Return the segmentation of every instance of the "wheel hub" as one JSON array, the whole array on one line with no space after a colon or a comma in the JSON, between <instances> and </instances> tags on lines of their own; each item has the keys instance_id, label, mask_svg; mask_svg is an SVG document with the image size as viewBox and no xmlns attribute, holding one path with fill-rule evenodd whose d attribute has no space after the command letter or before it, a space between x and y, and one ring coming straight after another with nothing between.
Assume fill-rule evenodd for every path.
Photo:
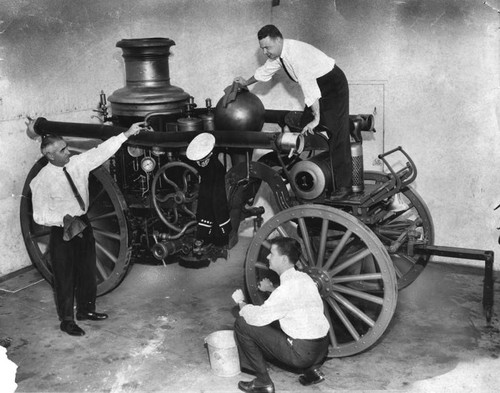
<instances>
[{"instance_id":1,"label":"wheel hub","mask_svg":"<svg viewBox=\"0 0 500 393\"><path fill-rule=\"evenodd\" d=\"M319 293L323 298L329 296L332 291L331 284L331 280L328 274L323 270L319 268L307 266L303 270L303 272L307 273L313 280L318 288Z\"/></svg>"},{"instance_id":2,"label":"wheel hub","mask_svg":"<svg viewBox=\"0 0 500 393\"><path fill-rule=\"evenodd\" d=\"M181 191L177 191L174 195L174 200L176 204L182 204L186 201L184 193Z\"/></svg>"}]
</instances>

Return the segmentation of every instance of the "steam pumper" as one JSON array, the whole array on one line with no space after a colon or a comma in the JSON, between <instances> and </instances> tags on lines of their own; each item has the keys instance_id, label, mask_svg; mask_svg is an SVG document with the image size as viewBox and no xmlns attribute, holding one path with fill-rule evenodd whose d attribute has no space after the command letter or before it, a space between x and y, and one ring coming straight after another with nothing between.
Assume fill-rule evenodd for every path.
<instances>
[{"instance_id":1,"label":"steam pumper","mask_svg":"<svg viewBox=\"0 0 500 393\"><path fill-rule=\"evenodd\" d=\"M321 129L314 135L304 137L297 126L301 111L266 110L257 96L235 84L226 88L226 93L213 108L211 99L205 99L205 108L200 108L187 92L170 84L168 57L173 41L166 38L123 39L116 44L123 50L127 85L109 95L110 115L105 94L101 93L98 114L102 124L56 122L38 117L28 133L33 138L48 133L64 136L75 154L127 129L132 123L143 121L152 129L131 137L108 163L92 172L90 179L90 203L88 214L96 238L99 295L115 289L125 277L133 258L153 258L166 264L179 260L194 264L218 259L237 242L240 222L248 218L254 218L255 232L247 252L244 269L246 288L253 303L262 304L267 296L258 289L258 283L265 277L279 285L279 278L270 270L266 259L270 238L277 236L292 236L302 244L302 255L297 268L312 276L325 303L325 312L331 324L329 335L333 356L349 356L367 349L377 341L389 325L396 307L398 290L410 285L420 274L433 254L482 260L486 262L483 304L489 322L493 303L492 252L434 246L434 224L426 204L411 186L417 175L416 166L401 146L379 155L387 172L363 171L362 132L375 132L374 115L359 114L350 116L354 185L352 194L341 200L329 200L335 183L328 157L328 142ZM205 132L211 133L216 141L214 153L226 166L226 196L232 228L226 248L204 243L202 248L196 245L197 210L200 178L196 163L186 159L186 148L194 137ZM47 162L42 157L29 173L24 186L21 204L21 227L27 250L34 264L48 281L52 281L51 260L48 252L49 230L36 224L32 218L30 182ZM263 183L271 190L275 215L263 222L264 208L256 204L256 194ZM265 123L277 124L279 131L262 131ZM389 160L394 154L404 163L397 168ZM257 159L252 156L255 149L268 151Z\"/></svg>"}]
</instances>

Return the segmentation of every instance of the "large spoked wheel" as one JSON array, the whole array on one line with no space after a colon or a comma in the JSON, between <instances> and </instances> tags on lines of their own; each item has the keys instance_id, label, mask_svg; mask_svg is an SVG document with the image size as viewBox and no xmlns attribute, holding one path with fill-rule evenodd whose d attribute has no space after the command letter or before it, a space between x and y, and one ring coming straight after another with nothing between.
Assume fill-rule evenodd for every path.
<instances>
[{"instance_id":1,"label":"large spoked wheel","mask_svg":"<svg viewBox=\"0 0 500 393\"><path fill-rule=\"evenodd\" d=\"M417 242L421 244L434 245L434 229L431 214L425 203L418 193L407 186L384 204L383 208L387 210L386 217L370 228L386 246L393 262L399 289L403 289L412 283L421 274L431 256L413 253L409 244ZM365 183L377 184L387 182L388 176L383 173L366 171L364 175Z\"/></svg>"},{"instance_id":2,"label":"large spoked wheel","mask_svg":"<svg viewBox=\"0 0 500 393\"><path fill-rule=\"evenodd\" d=\"M348 356L364 351L375 343L385 331L393 316L397 301L397 288L396 279L391 260L384 246L368 227L353 216L334 208L321 205L300 205L280 212L265 223L255 235L248 249L245 265L245 277L247 289L253 303L262 304L269 295L258 290L258 283L265 278L269 278L275 285L279 285L279 277L269 269L267 258L270 248L269 239L279 236L288 236L296 239L302 244L302 256L296 268L307 273L315 282L324 301L325 313L330 323L329 335L332 346L331 355L337 357ZM371 291L374 286L377 290Z\"/></svg>"},{"instance_id":3,"label":"large spoked wheel","mask_svg":"<svg viewBox=\"0 0 500 393\"><path fill-rule=\"evenodd\" d=\"M97 295L100 296L113 290L121 283L129 270L132 252L129 243L129 230L126 216L127 204L120 190L107 170L100 166L90 174L89 181L90 202L87 214L91 223L96 241L97 289ZM29 173L23 189L23 196L21 200L20 213L21 229L26 248L32 262L46 280L52 284L53 280L53 275L49 250L50 228L36 224L33 220L32 197L29 185L31 181L47 163L46 158L41 158L34 166Z\"/></svg>"}]
</instances>

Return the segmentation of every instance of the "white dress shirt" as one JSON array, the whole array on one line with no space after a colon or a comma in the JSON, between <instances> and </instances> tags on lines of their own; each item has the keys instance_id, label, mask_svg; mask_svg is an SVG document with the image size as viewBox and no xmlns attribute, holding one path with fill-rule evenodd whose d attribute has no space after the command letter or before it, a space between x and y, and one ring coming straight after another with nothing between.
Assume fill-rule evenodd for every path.
<instances>
[{"instance_id":1,"label":"white dress shirt","mask_svg":"<svg viewBox=\"0 0 500 393\"><path fill-rule=\"evenodd\" d=\"M288 336L294 339L314 339L323 337L327 335L330 326L328 321L324 314L322 299L314 282L307 274L291 268L282 273L280 277L280 286L273 291L270 296L262 305L258 306L249 304L244 306L240 311L240 316L242 316L248 324L255 326L264 326L278 320L281 328Z\"/></svg>"},{"instance_id":2,"label":"white dress shirt","mask_svg":"<svg viewBox=\"0 0 500 393\"><path fill-rule=\"evenodd\" d=\"M105 141L98 146L81 154L72 156L65 167L70 175L85 204L85 211L82 210L63 171L63 167L55 166L49 162L30 183L32 192L33 218L36 223L47 226L63 226L63 219L66 214L74 216L82 216L89 208L89 173L102 164L114 154L126 140L126 136L122 133Z\"/></svg>"},{"instance_id":3,"label":"white dress shirt","mask_svg":"<svg viewBox=\"0 0 500 393\"><path fill-rule=\"evenodd\" d=\"M287 71L294 80L299 83L303 92L305 104L310 106L321 97L321 92L317 83L316 79L328 73L334 68L335 60L318 49L311 45L300 41L289 39L283 39L283 46L281 56ZM260 67L255 71L254 78L258 81L269 81L273 76L282 66L280 59L269 59Z\"/></svg>"}]
</instances>

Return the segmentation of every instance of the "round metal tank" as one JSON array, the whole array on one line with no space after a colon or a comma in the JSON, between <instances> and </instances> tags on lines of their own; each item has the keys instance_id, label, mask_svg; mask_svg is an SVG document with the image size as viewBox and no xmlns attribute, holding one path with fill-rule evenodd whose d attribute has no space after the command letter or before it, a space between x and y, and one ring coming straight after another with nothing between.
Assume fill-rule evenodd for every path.
<instances>
[{"instance_id":1,"label":"round metal tank","mask_svg":"<svg viewBox=\"0 0 500 393\"><path fill-rule=\"evenodd\" d=\"M133 118L142 118L153 112L161 112L166 114L175 113L180 113L188 101L190 96L183 89L170 85L169 66L170 47L176 44L173 40L166 38L142 38L138 39L124 39L118 42L115 46L122 48L126 74L126 86L113 92L109 99L113 116L117 118L121 124L120 117Z\"/></svg>"},{"instance_id":2,"label":"round metal tank","mask_svg":"<svg viewBox=\"0 0 500 393\"><path fill-rule=\"evenodd\" d=\"M264 124L265 108L260 99L254 94L245 89L238 89L235 99L224 105L224 98L220 99L216 106L214 115L215 117L215 129L219 130L240 131L261 131Z\"/></svg>"}]
</instances>

